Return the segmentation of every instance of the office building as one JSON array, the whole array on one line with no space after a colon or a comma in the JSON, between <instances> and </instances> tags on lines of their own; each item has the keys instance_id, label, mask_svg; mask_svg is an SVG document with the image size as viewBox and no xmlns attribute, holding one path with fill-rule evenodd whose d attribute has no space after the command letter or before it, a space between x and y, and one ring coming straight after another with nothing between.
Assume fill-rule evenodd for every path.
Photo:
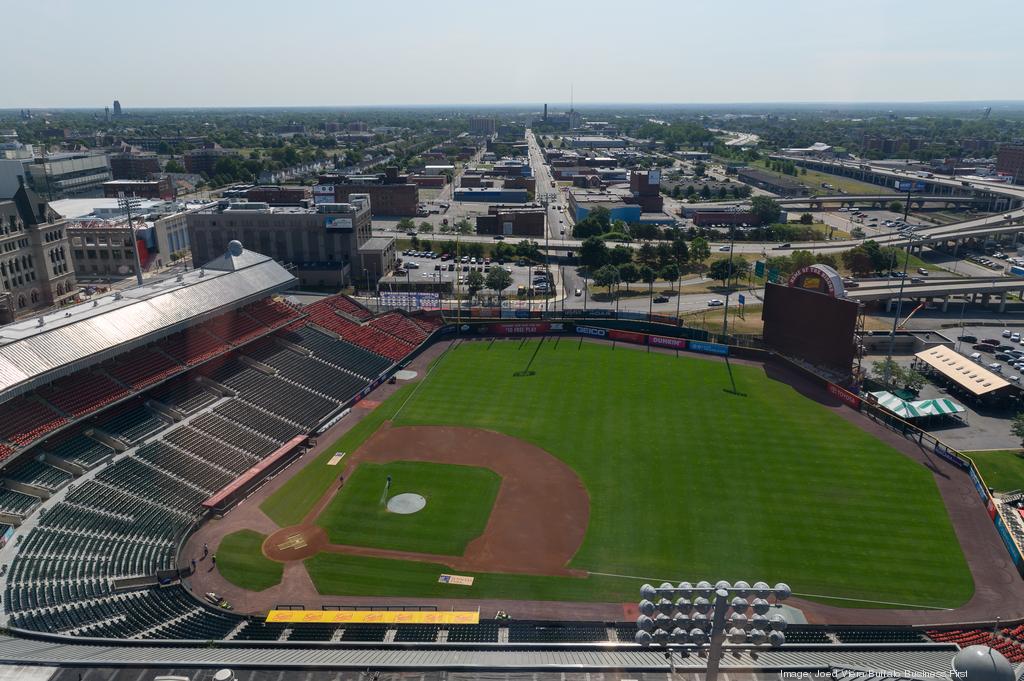
<instances>
[{"instance_id":1,"label":"office building","mask_svg":"<svg viewBox=\"0 0 1024 681\"><path fill-rule=\"evenodd\" d=\"M120 102L117 100L113 100L113 113L115 117L120 117L122 114L122 108Z\"/></svg>"},{"instance_id":2,"label":"office building","mask_svg":"<svg viewBox=\"0 0 1024 681\"><path fill-rule=\"evenodd\" d=\"M639 205L643 212L660 212L663 208L663 199L660 192L661 186L661 170L655 170L643 171L635 170L630 173L630 197L626 198L627 203Z\"/></svg>"},{"instance_id":3,"label":"office building","mask_svg":"<svg viewBox=\"0 0 1024 681\"><path fill-rule=\"evenodd\" d=\"M1013 183L1018 184L1024 183L1024 144L1008 144L1000 146L997 153L996 168L997 174L1009 177Z\"/></svg>"},{"instance_id":4,"label":"office building","mask_svg":"<svg viewBox=\"0 0 1024 681\"><path fill-rule=\"evenodd\" d=\"M238 155L235 151L223 149L216 144L210 147L190 150L184 153L184 166L187 173L204 174L208 177L214 175L214 168L217 162L224 157Z\"/></svg>"},{"instance_id":5,"label":"office building","mask_svg":"<svg viewBox=\"0 0 1024 681\"><path fill-rule=\"evenodd\" d=\"M311 200L313 196L311 188L303 186L257 185L237 185L222 191L222 197L232 199L240 199L253 202L262 202L273 206L296 205L302 205L304 201ZM333 193L330 202L334 202Z\"/></svg>"},{"instance_id":6,"label":"office building","mask_svg":"<svg viewBox=\"0 0 1024 681\"><path fill-rule=\"evenodd\" d=\"M487 215L477 216L476 221L477 234L534 237L543 237L545 233L545 219L546 212L543 208L507 206L498 205L489 207Z\"/></svg>"},{"instance_id":7,"label":"office building","mask_svg":"<svg viewBox=\"0 0 1024 681\"><path fill-rule=\"evenodd\" d=\"M23 175L14 192L0 191L0 323L7 323L56 305L72 302L77 293L75 274L71 263L65 223L41 196L26 186Z\"/></svg>"},{"instance_id":8,"label":"office building","mask_svg":"<svg viewBox=\"0 0 1024 681\"><path fill-rule=\"evenodd\" d=\"M407 176L399 175L397 167L388 167L384 174L362 175L348 175L326 174L320 176L319 183L314 189L314 201L318 203L331 202L329 197L333 196L333 202L343 203L349 201L352 196L363 194L370 196L372 216L405 217L416 217L419 198L418 187L409 181Z\"/></svg>"},{"instance_id":9,"label":"office building","mask_svg":"<svg viewBox=\"0 0 1024 681\"><path fill-rule=\"evenodd\" d=\"M643 211L639 205L627 204L621 195L614 193L589 189L577 188L572 188L568 190L569 204L569 209L573 215L574 221L578 222L586 218L593 209L600 206L609 210L611 221L622 220L628 224L639 222Z\"/></svg>"},{"instance_id":10,"label":"office building","mask_svg":"<svg viewBox=\"0 0 1024 681\"><path fill-rule=\"evenodd\" d=\"M461 187L454 190L455 201L501 203L526 203L529 199L527 190L523 189L489 188L484 187L472 188Z\"/></svg>"},{"instance_id":11,"label":"office building","mask_svg":"<svg viewBox=\"0 0 1024 681\"><path fill-rule=\"evenodd\" d=\"M156 155L151 153L144 154L131 152L111 154L109 162L113 180L147 180L151 175L160 173L160 164Z\"/></svg>"},{"instance_id":12,"label":"office building","mask_svg":"<svg viewBox=\"0 0 1024 681\"><path fill-rule=\"evenodd\" d=\"M496 123L494 117L470 117L468 124L468 130L471 135L487 136L495 134L496 128Z\"/></svg>"},{"instance_id":13,"label":"office building","mask_svg":"<svg viewBox=\"0 0 1024 681\"><path fill-rule=\"evenodd\" d=\"M348 203L322 203L311 208L295 207L271 207L267 203L223 201L187 215L193 262L205 262L224 252L229 241L236 240L293 268L302 286L337 289L355 282L374 280L393 267L394 259L393 239L373 239L371 233L371 203L369 195L352 193Z\"/></svg>"},{"instance_id":14,"label":"office building","mask_svg":"<svg viewBox=\"0 0 1024 681\"><path fill-rule=\"evenodd\" d=\"M581 135L579 136L566 137L564 141L568 147L576 149L622 148L628 146L626 140L599 135Z\"/></svg>"},{"instance_id":15,"label":"office building","mask_svg":"<svg viewBox=\"0 0 1024 681\"><path fill-rule=\"evenodd\" d=\"M122 195L150 199L170 201L176 197L176 191L173 182L168 177L159 177L151 180L112 180L103 184L103 197L108 198L117 198Z\"/></svg>"},{"instance_id":16,"label":"office building","mask_svg":"<svg viewBox=\"0 0 1024 681\"><path fill-rule=\"evenodd\" d=\"M0 160L0 176L9 177L23 177L28 187L48 200L77 196L102 196L102 184L112 179L111 171L106 154L60 153L48 155L42 159Z\"/></svg>"}]
</instances>

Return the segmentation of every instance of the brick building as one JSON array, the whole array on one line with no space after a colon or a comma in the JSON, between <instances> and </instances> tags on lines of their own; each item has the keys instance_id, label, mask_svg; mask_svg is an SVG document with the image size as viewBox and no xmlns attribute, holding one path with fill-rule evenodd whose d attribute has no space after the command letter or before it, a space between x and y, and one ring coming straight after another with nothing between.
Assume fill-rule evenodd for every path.
<instances>
[{"instance_id":1,"label":"brick building","mask_svg":"<svg viewBox=\"0 0 1024 681\"><path fill-rule=\"evenodd\" d=\"M364 194L370 197L372 216L416 217L419 200L418 186L409 182L407 176L399 175L397 167L389 167L384 174L364 175L320 175L319 186L333 186L335 201L341 203L347 202L352 195Z\"/></svg>"},{"instance_id":2,"label":"brick building","mask_svg":"<svg viewBox=\"0 0 1024 681\"><path fill-rule=\"evenodd\" d=\"M489 207L487 215L477 216L476 221L477 234L513 236L543 237L545 232L545 210L541 208L529 207L517 207L496 205Z\"/></svg>"},{"instance_id":3,"label":"brick building","mask_svg":"<svg viewBox=\"0 0 1024 681\"><path fill-rule=\"evenodd\" d=\"M998 174L1010 176L1015 184L1019 184L1024 183L1024 144L1000 145L997 154L996 170Z\"/></svg>"},{"instance_id":4,"label":"brick building","mask_svg":"<svg viewBox=\"0 0 1024 681\"><path fill-rule=\"evenodd\" d=\"M146 180L153 174L157 174L161 171L159 160L155 154L142 154L128 152L110 155L110 169L114 180Z\"/></svg>"},{"instance_id":5,"label":"brick building","mask_svg":"<svg viewBox=\"0 0 1024 681\"><path fill-rule=\"evenodd\" d=\"M118 198L122 193L126 196L135 196L141 198L163 200L172 200L177 196L174 184L168 177L160 177L149 180L115 180L103 183L103 197L108 198Z\"/></svg>"},{"instance_id":6,"label":"brick building","mask_svg":"<svg viewBox=\"0 0 1024 681\"><path fill-rule=\"evenodd\" d=\"M216 163L222 158L229 156L237 155L237 151L227 150L215 145L213 147L189 150L184 155L184 166L187 173L204 174L208 176L212 176Z\"/></svg>"},{"instance_id":7,"label":"brick building","mask_svg":"<svg viewBox=\"0 0 1024 681\"><path fill-rule=\"evenodd\" d=\"M657 170L643 171L635 170L630 173L630 196L625 199L627 203L641 206L642 212L661 212L663 208L663 199L660 193L661 171Z\"/></svg>"},{"instance_id":8,"label":"brick building","mask_svg":"<svg viewBox=\"0 0 1024 681\"><path fill-rule=\"evenodd\" d=\"M301 205L304 200L312 199L312 192L310 187L302 186L258 185L238 185L225 190L222 195L226 198L241 199L253 202L262 202L273 206L294 205Z\"/></svg>"}]
</instances>

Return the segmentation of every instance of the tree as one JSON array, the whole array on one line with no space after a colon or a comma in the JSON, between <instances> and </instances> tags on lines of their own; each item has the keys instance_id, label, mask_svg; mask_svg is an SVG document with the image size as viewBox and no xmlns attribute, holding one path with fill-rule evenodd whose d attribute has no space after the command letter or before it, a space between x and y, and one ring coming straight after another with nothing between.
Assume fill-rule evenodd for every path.
<instances>
[{"instance_id":1,"label":"tree","mask_svg":"<svg viewBox=\"0 0 1024 681\"><path fill-rule=\"evenodd\" d=\"M1024 412L1015 416L1012 421L1011 432L1022 441L1022 446L1024 446Z\"/></svg>"},{"instance_id":2,"label":"tree","mask_svg":"<svg viewBox=\"0 0 1024 681\"><path fill-rule=\"evenodd\" d=\"M892 212L898 213L904 211L904 204L899 201L893 201L888 205L888 209Z\"/></svg>"},{"instance_id":3,"label":"tree","mask_svg":"<svg viewBox=\"0 0 1024 681\"><path fill-rule=\"evenodd\" d=\"M648 266L652 266L657 263L657 250L653 244L649 243L644 243L641 246L637 254L637 260L643 265Z\"/></svg>"},{"instance_id":4,"label":"tree","mask_svg":"<svg viewBox=\"0 0 1024 681\"><path fill-rule=\"evenodd\" d=\"M750 271L749 263L743 257L734 257L732 264L726 259L718 260L712 263L709 272L713 279L721 280L724 286L729 286L729 281L738 278Z\"/></svg>"},{"instance_id":5,"label":"tree","mask_svg":"<svg viewBox=\"0 0 1024 681\"><path fill-rule=\"evenodd\" d=\"M165 165L164 171L168 173L185 173L186 171L182 164L175 159L169 159Z\"/></svg>"},{"instance_id":6,"label":"tree","mask_svg":"<svg viewBox=\"0 0 1024 681\"><path fill-rule=\"evenodd\" d=\"M517 257L535 262L538 262L542 259L538 243L534 241L526 240L520 240L515 247L515 252Z\"/></svg>"},{"instance_id":7,"label":"tree","mask_svg":"<svg viewBox=\"0 0 1024 681\"><path fill-rule=\"evenodd\" d=\"M456 232L465 235L472 234L476 231L473 226L467 219L462 219L455 223L454 227Z\"/></svg>"},{"instance_id":8,"label":"tree","mask_svg":"<svg viewBox=\"0 0 1024 681\"><path fill-rule=\"evenodd\" d=\"M609 254L610 258L610 263L617 266L621 266L632 261L633 255L633 250L630 248L620 244L611 249Z\"/></svg>"},{"instance_id":9,"label":"tree","mask_svg":"<svg viewBox=\"0 0 1024 681\"><path fill-rule=\"evenodd\" d=\"M596 270L593 275L595 285L608 287L609 297L612 289L619 281L619 269L609 264L601 267Z\"/></svg>"},{"instance_id":10,"label":"tree","mask_svg":"<svg viewBox=\"0 0 1024 681\"><path fill-rule=\"evenodd\" d=\"M800 224L806 225L810 225L814 223L814 218L812 214L809 213L805 213L800 216L799 220Z\"/></svg>"},{"instance_id":11,"label":"tree","mask_svg":"<svg viewBox=\"0 0 1024 681\"><path fill-rule=\"evenodd\" d=\"M621 281L626 283L627 295L629 291L629 284L639 281L640 277L640 272L636 265L630 262L618 266L619 276Z\"/></svg>"},{"instance_id":12,"label":"tree","mask_svg":"<svg viewBox=\"0 0 1024 681\"><path fill-rule=\"evenodd\" d=\"M485 283L483 274L481 272L474 270L467 275L466 280L470 298L473 298L476 294L479 291L484 287Z\"/></svg>"},{"instance_id":13,"label":"tree","mask_svg":"<svg viewBox=\"0 0 1024 681\"><path fill-rule=\"evenodd\" d=\"M694 175L699 178L704 176L706 172L706 164L699 161L694 164Z\"/></svg>"},{"instance_id":14,"label":"tree","mask_svg":"<svg viewBox=\"0 0 1024 681\"><path fill-rule=\"evenodd\" d=\"M661 243L656 246L657 254L657 262L659 269L675 262L675 257L671 245L665 243Z\"/></svg>"},{"instance_id":15,"label":"tree","mask_svg":"<svg viewBox=\"0 0 1024 681\"><path fill-rule=\"evenodd\" d=\"M411 218L405 217L400 219L396 225L396 229L402 232L407 232L415 230L416 226L414 222Z\"/></svg>"},{"instance_id":16,"label":"tree","mask_svg":"<svg viewBox=\"0 0 1024 681\"><path fill-rule=\"evenodd\" d=\"M780 206L777 201L767 196L759 195L751 198L751 212L756 223L760 225L770 224L778 221L781 210Z\"/></svg>"},{"instance_id":17,"label":"tree","mask_svg":"<svg viewBox=\"0 0 1024 681\"><path fill-rule=\"evenodd\" d=\"M854 248L846 251L841 254L841 258L845 267L858 276L865 276L871 273L874 269L874 265L871 257L867 250L862 246L858 246Z\"/></svg>"},{"instance_id":18,"label":"tree","mask_svg":"<svg viewBox=\"0 0 1024 681\"><path fill-rule=\"evenodd\" d=\"M663 279L669 282L675 282L681 277L681 269L674 263L668 263L662 267L659 276Z\"/></svg>"},{"instance_id":19,"label":"tree","mask_svg":"<svg viewBox=\"0 0 1024 681\"><path fill-rule=\"evenodd\" d=\"M512 283L512 276L504 267L498 266L492 266L490 270L487 274L485 280L486 287L495 291L498 295L498 301L500 307L501 295L502 291L509 287Z\"/></svg>"},{"instance_id":20,"label":"tree","mask_svg":"<svg viewBox=\"0 0 1024 681\"><path fill-rule=\"evenodd\" d=\"M794 250L790 257L794 271L810 265L815 264L818 260L814 253L808 250Z\"/></svg>"},{"instance_id":21,"label":"tree","mask_svg":"<svg viewBox=\"0 0 1024 681\"><path fill-rule=\"evenodd\" d=\"M696 237L690 242L689 249L689 255L690 261L696 265L699 269L703 269L703 264L711 255L710 245L706 239L702 237Z\"/></svg>"},{"instance_id":22,"label":"tree","mask_svg":"<svg viewBox=\"0 0 1024 681\"><path fill-rule=\"evenodd\" d=\"M593 270L598 268L608 263L610 256L606 243L595 235L584 240L580 249L580 260L583 265Z\"/></svg>"},{"instance_id":23,"label":"tree","mask_svg":"<svg viewBox=\"0 0 1024 681\"><path fill-rule=\"evenodd\" d=\"M865 232L863 228L859 226L854 226L850 231L850 236L855 239L862 239L866 236Z\"/></svg>"},{"instance_id":24,"label":"tree","mask_svg":"<svg viewBox=\"0 0 1024 681\"><path fill-rule=\"evenodd\" d=\"M671 247L675 261L675 263L681 270L688 263L690 252L686 242L682 237L676 237L672 242Z\"/></svg>"}]
</instances>

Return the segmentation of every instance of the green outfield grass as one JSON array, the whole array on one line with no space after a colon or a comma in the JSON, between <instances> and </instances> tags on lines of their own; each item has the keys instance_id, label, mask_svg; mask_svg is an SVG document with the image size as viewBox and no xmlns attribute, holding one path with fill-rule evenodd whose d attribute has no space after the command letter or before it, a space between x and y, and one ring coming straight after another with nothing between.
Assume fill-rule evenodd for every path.
<instances>
[{"instance_id":1,"label":"green outfield grass","mask_svg":"<svg viewBox=\"0 0 1024 681\"><path fill-rule=\"evenodd\" d=\"M785 581L798 593L941 607L960 606L974 593L972 579L930 472L785 384L769 379L761 368L731 365L738 395L730 392L729 366L722 362L565 340L466 343L444 356L397 416L396 425L449 424L497 430L538 445L575 468L591 497L591 516L585 540L570 566L588 571L655 579ZM441 566L323 554L307 561L311 576L323 593L350 595L432 595L583 600L633 600L637 580L598 576L585 579L487 575L467 589L435 584ZM266 503L300 518L309 500L303 492L318 486L313 472L303 484L287 485ZM368 420L331 449L348 450L367 435ZM393 414L407 396L403 392L371 415Z\"/></svg>"},{"instance_id":2,"label":"green outfield grass","mask_svg":"<svg viewBox=\"0 0 1024 681\"><path fill-rule=\"evenodd\" d=\"M261 549L265 536L250 530L242 530L223 537L217 551L217 568L224 577L234 584L253 591L261 591L280 583L283 572L283 564L271 560L263 556Z\"/></svg>"},{"instance_id":3,"label":"green outfield grass","mask_svg":"<svg viewBox=\"0 0 1024 681\"><path fill-rule=\"evenodd\" d=\"M986 484L999 492L1007 492L1024 488L1024 458L1019 450L1002 450L998 451L978 451L966 453L976 464Z\"/></svg>"},{"instance_id":4,"label":"green outfield grass","mask_svg":"<svg viewBox=\"0 0 1024 681\"><path fill-rule=\"evenodd\" d=\"M489 469L466 466L406 461L398 461L385 464L364 463L359 465L338 494L317 518L317 524L327 530L331 543L355 545L448 555L462 555L468 542L483 533L501 482L501 477ZM389 497L408 492L420 494L426 498L427 504L421 511L406 515L388 512L383 501L383 493L388 475L393 477Z\"/></svg>"}]
</instances>

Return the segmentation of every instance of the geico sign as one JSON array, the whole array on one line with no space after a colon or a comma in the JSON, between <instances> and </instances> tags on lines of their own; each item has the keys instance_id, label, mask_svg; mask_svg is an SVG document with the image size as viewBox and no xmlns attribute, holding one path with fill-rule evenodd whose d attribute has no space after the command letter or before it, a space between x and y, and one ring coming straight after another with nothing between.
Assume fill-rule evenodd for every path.
<instances>
[{"instance_id":1,"label":"geico sign","mask_svg":"<svg viewBox=\"0 0 1024 681\"><path fill-rule=\"evenodd\" d=\"M578 326L576 328L578 334L587 335L599 337L604 337L607 335L607 331L605 329L592 327Z\"/></svg>"}]
</instances>

